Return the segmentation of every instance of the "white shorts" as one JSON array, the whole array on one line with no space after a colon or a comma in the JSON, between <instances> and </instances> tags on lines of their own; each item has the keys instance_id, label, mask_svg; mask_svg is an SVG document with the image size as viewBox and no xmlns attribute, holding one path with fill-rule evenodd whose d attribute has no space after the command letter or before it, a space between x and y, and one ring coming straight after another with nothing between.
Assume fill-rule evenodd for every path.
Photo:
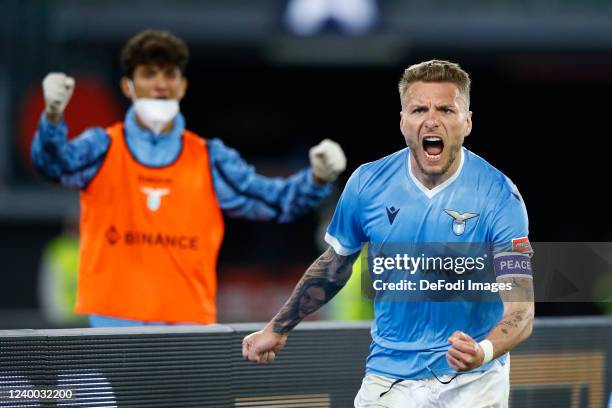
<instances>
[{"instance_id":1,"label":"white shorts","mask_svg":"<svg viewBox=\"0 0 612 408\"><path fill-rule=\"evenodd\" d=\"M392 386L394 379L382 376L369 374L363 379L361 387L354 401L355 408L428 408L432 407L441 408L483 408L487 407L502 408L508 408L510 358L503 366L497 359L488 371L462 374L458 376L448 384L444 384L434 378L423 380L405 380ZM453 376L441 376L440 380L447 382ZM380 398L380 394L391 389L392 389Z\"/></svg>"}]
</instances>

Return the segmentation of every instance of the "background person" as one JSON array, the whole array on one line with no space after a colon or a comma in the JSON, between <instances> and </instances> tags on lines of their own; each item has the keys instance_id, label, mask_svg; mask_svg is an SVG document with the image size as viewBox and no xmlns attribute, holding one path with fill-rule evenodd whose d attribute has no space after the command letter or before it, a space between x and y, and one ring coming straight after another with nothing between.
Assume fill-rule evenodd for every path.
<instances>
[{"instance_id":1,"label":"background person","mask_svg":"<svg viewBox=\"0 0 612 408\"><path fill-rule=\"evenodd\" d=\"M86 317L74 313L78 272L79 237L78 230L79 221L78 211L67 211L64 223L64 227L61 233L46 244L42 255L38 278L38 298L41 311L47 322L52 324L56 327L70 326L75 327L82 327L87 321Z\"/></svg>"},{"instance_id":2,"label":"background person","mask_svg":"<svg viewBox=\"0 0 612 408\"><path fill-rule=\"evenodd\" d=\"M89 314L92 326L135 325L150 323L214 323L216 319L216 261L224 230L222 211L231 217L289 222L317 206L330 190L330 185L345 168L346 160L340 146L328 139L310 150L311 166L286 179L262 177L232 149L227 147L218 139L204 139L187 130L178 105L188 88L184 72L189 56L187 44L169 32L147 30L131 38L122 49L121 59L125 74L120 83L123 94L134 102L123 121L106 128L91 128L71 142L67 141L67 128L61 116L75 87L74 80L62 73L51 73L42 81L46 106L32 145L32 162L41 175L64 186L81 189L81 241L76 312Z\"/></svg>"}]
</instances>

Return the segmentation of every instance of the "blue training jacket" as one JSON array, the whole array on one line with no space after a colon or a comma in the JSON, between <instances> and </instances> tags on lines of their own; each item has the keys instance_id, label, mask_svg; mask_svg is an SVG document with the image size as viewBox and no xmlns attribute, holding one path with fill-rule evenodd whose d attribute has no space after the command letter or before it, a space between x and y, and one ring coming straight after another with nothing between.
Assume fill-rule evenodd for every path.
<instances>
[{"instance_id":1,"label":"blue training jacket","mask_svg":"<svg viewBox=\"0 0 612 408\"><path fill-rule=\"evenodd\" d=\"M215 192L219 205L228 216L258 220L275 220L282 223L291 221L318 205L331 192L331 184L320 185L313 181L311 168L304 169L287 178L272 178L261 176L233 149L226 146L218 139L209 139L207 143ZM73 189L84 189L95 176L103 162L111 140L102 127L89 128L72 141L67 141L67 126L64 120L57 124L50 123L43 112L31 148L31 158L37 172L45 178ZM138 161L147 166L164 166L173 162L181 151L182 135L185 125L184 117L179 113L176 117L171 131L159 136L138 126L133 109L128 109L124 122L127 145Z\"/></svg>"}]
</instances>

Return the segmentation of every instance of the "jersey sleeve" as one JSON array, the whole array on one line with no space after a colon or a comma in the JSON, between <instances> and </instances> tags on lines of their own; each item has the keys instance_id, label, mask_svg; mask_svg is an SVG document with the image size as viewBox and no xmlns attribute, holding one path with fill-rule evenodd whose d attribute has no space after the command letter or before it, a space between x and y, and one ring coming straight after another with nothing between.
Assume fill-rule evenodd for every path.
<instances>
[{"instance_id":1,"label":"jersey sleeve","mask_svg":"<svg viewBox=\"0 0 612 408\"><path fill-rule=\"evenodd\" d=\"M517 252L531 255L533 252L528 240L529 230L529 225L527 211L523 200L516 186L509 181L510 192L504 196L498 204L493 220L491 233L494 252L496 254L504 252Z\"/></svg>"},{"instance_id":2,"label":"jersey sleeve","mask_svg":"<svg viewBox=\"0 0 612 408\"><path fill-rule=\"evenodd\" d=\"M31 146L31 158L35 169L41 176L48 180L61 183L65 187L80 189L85 188L98 171L110 146L110 139L103 129L98 127L87 129L80 135L69 142L67 138L68 129L64 120L57 124L51 123L43 112Z\"/></svg>"},{"instance_id":3,"label":"jersey sleeve","mask_svg":"<svg viewBox=\"0 0 612 408\"><path fill-rule=\"evenodd\" d=\"M275 220L280 223L290 222L311 211L321 203L331 192L331 184L318 185L312 178L312 170L308 168L302 170L287 178L274 178L262 176L256 172L254 167L246 162L236 150L226 146L218 139L210 139L208 143L213 181L218 202L225 213L232 217L263 221L268 220Z\"/></svg>"},{"instance_id":4,"label":"jersey sleeve","mask_svg":"<svg viewBox=\"0 0 612 408\"><path fill-rule=\"evenodd\" d=\"M359 251L363 242L367 242L367 238L363 230L361 221L360 212L359 169L357 169L350 177L338 202L333 216L325 236L325 241L332 247L338 255L347 256Z\"/></svg>"},{"instance_id":5,"label":"jersey sleeve","mask_svg":"<svg viewBox=\"0 0 612 408\"><path fill-rule=\"evenodd\" d=\"M497 278L506 277L529 277L534 276L530 261L533 251L529 241L528 220L526 208L522 198L516 187L510 182L511 191L498 204L493 223L492 238L494 261L494 270Z\"/></svg>"}]
</instances>

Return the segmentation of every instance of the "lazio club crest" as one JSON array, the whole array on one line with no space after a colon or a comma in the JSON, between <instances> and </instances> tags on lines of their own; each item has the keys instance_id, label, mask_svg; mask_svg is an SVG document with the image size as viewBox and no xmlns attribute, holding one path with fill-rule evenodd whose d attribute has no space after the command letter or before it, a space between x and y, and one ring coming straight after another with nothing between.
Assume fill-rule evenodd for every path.
<instances>
[{"instance_id":1,"label":"lazio club crest","mask_svg":"<svg viewBox=\"0 0 612 408\"><path fill-rule=\"evenodd\" d=\"M462 235L465 231L466 225L466 221L469 219L474 218L479 216L479 214L471 213L464 213L462 214L457 211L445 209L444 211L453 218L452 229L453 233L458 236Z\"/></svg>"},{"instance_id":2,"label":"lazio club crest","mask_svg":"<svg viewBox=\"0 0 612 408\"><path fill-rule=\"evenodd\" d=\"M161 207L162 197L169 194L170 190L166 188L159 188L157 189L149 187L142 187L141 190L147 197L146 203L148 208L151 212L155 212Z\"/></svg>"}]
</instances>

